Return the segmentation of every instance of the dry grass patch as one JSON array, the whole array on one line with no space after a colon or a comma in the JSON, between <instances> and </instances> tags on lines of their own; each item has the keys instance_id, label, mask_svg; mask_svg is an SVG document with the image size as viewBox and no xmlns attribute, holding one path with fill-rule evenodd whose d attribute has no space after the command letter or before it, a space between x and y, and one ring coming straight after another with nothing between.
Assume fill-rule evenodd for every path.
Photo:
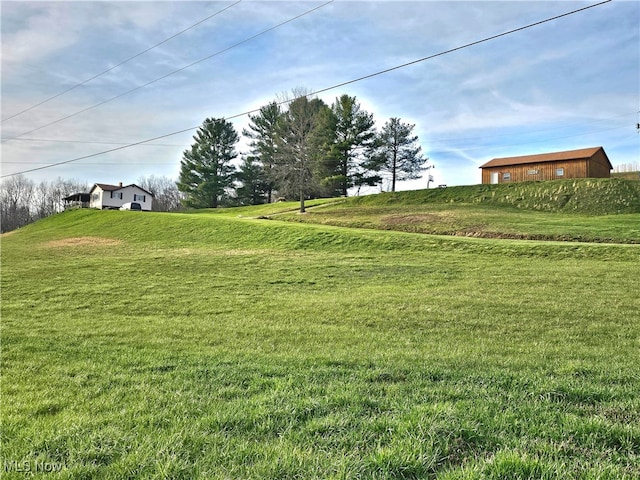
<instances>
[{"instance_id":1,"label":"dry grass patch","mask_svg":"<svg viewBox=\"0 0 640 480\"><path fill-rule=\"evenodd\" d=\"M383 224L388 225L412 225L433 223L442 221L442 217L438 215L430 213L426 213L424 214L398 215L390 215L382 218L381 220Z\"/></svg>"},{"instance_id":2,"label":"dry grass patch","mask_svg":"<svg viewBox=\"0 0 640 480\"><path fill-rule=\"evenodd\" d=\"M80 247L89 246L93 247L98 246L115 246L121 244L121 240L97 237L92 237L89 236L85 237L77 237L55 240L44 243L44 246L57 248L64 247Z\"/></svg>"}]
</instances>

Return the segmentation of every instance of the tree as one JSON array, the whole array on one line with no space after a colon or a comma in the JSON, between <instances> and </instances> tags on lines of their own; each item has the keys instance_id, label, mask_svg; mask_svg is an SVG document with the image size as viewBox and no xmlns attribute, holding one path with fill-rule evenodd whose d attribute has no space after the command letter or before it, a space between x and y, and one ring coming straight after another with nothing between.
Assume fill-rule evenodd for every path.
<instances>
[{"instance_id":1,"label":"tree","mask_svg":"<svg viewBox=\"0 0 640 480\"><path fill-rule=\"evenodd\" d=\"M138 179L137 185L153 194L152 210L167 212L180 210L182 207L182 195L178 189L176 182L167 177L163 176L158 177L154 175L147 177L142 177Z\"/></svg>"},{"instance_id":2,"label":"tree","mask_svg":"<svg viewBox=\"0 0 640 480\"><path fill-rule=\"evenodd\" d=\"M391 191L395 191L397 181L416 179L421 177L420 173L428 168L422 167L428 159L421 154L421 146L417 145L418 137L412 134L415 125L404 123L395 117L386 122L382 130L376 137L373 153L366 166L369 171L386 174L391 177Z\"/></svg>"},{"instance_id":3,"label":"tree","mask_svg":"<svg viewBox=\"0 0 640 480\"><path fill-rule=\"evenodd\" d=\"M87 192L88 188L87 183L76 180L66 180L60 177L50 181L43 181L36 185L33 181L21 175L16 175L2 182L0 186L0 217L2 221L0 231L5 232L21 227L35 221L60 212L65 208L64 198L73 193Z\"/></svg>"},{"instance_id":4,"label":"tree","mask_svg":"<svg viewBox=\"0 0 640 480\"><path fill-rule=\"evenodd\" d=\"M375 135L375 124L372 115L362 109L356 98L345 94L337 98L331 107L331 115L322 116L323 130L324 136L330 135L329 141L325 143L326 153L323 162L325 166L325 173L324 184L332 185L331 194L347 196L348 189L362 182L362 170L361 166L364 161L364 153L371 148Z\"/></svg>"},{"instance_id":5,"label":"tree","mask_svg":"<svg viewBox=\"0 0 640 480\"><path fill-rule=\"evenodd\" d=\"M236 200L241 205L255 205L262 204L269 201L271 194L272 184L268 179L266 173L257 158L258 157L249 156L244 158L239 170L236 174L236 179L240 184L236 189Z\"/></svg>"},{"instance_id":6,"label":"tree","mask_svg":"<svg viewBox=\"0 0 640 480\"><path fill-rule=\"evenodd\" d=\"M32 202L35 187L33 181L22 175L15 175L3 181L0 187L0 213L1 223L0 228L2 232L10 231L21 227L35 220L31 212Z\"/></svg>"},{"instance_id":7,"label":"tree","mask_svg":"<svg viewBox=\"0 0 640 480\"><path fill-rule=\"evenodd\" d=\"M283 112L277 103L274 101L260 108L258 114L254 115L249 115L250 124L248 129L243 129L243 135L250 139L249 145L251 148L251 152L256 168L259 164L264 171L268 182L267 187L267 202L271 204L274 185L273 173L272 170L275 164L276 148L276 139Z\"/></svg>"},{"instance_id":8,"label":"tree","mask_svg":"<svg viewBox=\"0 0 640 480\"><path fill-rule=\"evenodd\" d=\"M177 183L178 189L186 195L184 202L186 206L194 208L217 208L224 199L233 182L233 174L235 169L231 162L237 155L235 147L239 137L232 124L224 119L215 119L207 118L194 137L195 141L190 150L185 150L181 162L180 176Z\"/></svg>"},{"instance_id":9,"label":"tree","mask_svg":"<svg viewBox=\"0 0 640 480\"><path fill-rule=\"evenodd\" d=\"M295 99L291 102L288 109L279 125L276 143L277 147L274 168L274 176L279 190L286 196L292 195L300 199L300 212L305 213L305 198L319 191L319 186L316 181L315 171L316 165L314 161L316 157L313 149L314 144L313 139L318 113L324 108L328 108L322 100L316 99L309 100L306 96L296 95Z\"/></svg>"},{"instance_id":10,"label":"tree","mask_svg":"<svg viewBox=\"0 0 640 480\"><path fill-rule=\"evenodd\" d=\"M77 193L88 192L89 186L84 182L75 179L67 180L59 177L55 180L50 181L42 181L35 189L32 203L33 207L34 219L44 218L62 211L65 206L64 198L72 194Z\"/></svg>"}]
</instances>

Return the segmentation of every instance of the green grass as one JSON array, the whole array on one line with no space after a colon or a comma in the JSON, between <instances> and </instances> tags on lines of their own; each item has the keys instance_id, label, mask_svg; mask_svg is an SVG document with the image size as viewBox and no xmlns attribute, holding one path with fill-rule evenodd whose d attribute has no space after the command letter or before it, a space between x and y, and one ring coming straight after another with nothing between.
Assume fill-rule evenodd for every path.
<instances>
[{"instance_id":1,"label":"green grass","mask_svg":"<svg viewBox=\"0 0 640 480\"><path fill-rule=\"evenodd\" d=\"M570 213L542 212L531 210L520 210L512 207L480 205L431 203L408 205L368 206L345 200L342 204L329 205L321 208L309 209L305 215L287 212L272 218L289 221L357 228L366 228L420 233L474 237L614 243L640 243L640 214L598 215L589 215Z\"/></svg>"},{"instance_id":2,"label":"green grass","mask_svg":"<svg viewBox=\"0 0 640 480\"><path fill-rule=\"evenodd\" d=\"M591 215L601 215L627 213L640 213L640 185L637 181L617 178L586 178L562 180L522 182L474 185L390 193L358 198L355 202L361 205L386 205L399 204L412 205L426 203L453 203L480 204L496 206L508 206L526 210L575 213Z\"/></svg>"},{"instance_id":3,"label":"green grass","mask_svg":"<svg viewBox=\"0 0 640 480\"><path fill-rule=\"evenodd\" d=\"M640 182L617 179L577 179L569 180L489 185L478 185L389 193L344 199L337 199L309 209L307 215L299 215L291 209L262 214L282 220L357 228L367 228L444 235L476 237L614 243L640 243Z\"/></svg>"},{"instance_id":4,"label":"green grass","mask_svg":"<svg viewBox=\"0 0 640 480\"><path fill-rule=\"evenodd\" d=\"M24 478L11 464L57 463L64 468L54 478L423 478L468 479L554 478L629 479L640 477L640 285L638 245L524 241L450 237L294 223L247 218L287 211L289 205L193 214L75 211L52 217L2 238L2 459L6 478ZM622 220L616 236L625 236L625 216L610 216Z\"/></svg>"}]
</instances>

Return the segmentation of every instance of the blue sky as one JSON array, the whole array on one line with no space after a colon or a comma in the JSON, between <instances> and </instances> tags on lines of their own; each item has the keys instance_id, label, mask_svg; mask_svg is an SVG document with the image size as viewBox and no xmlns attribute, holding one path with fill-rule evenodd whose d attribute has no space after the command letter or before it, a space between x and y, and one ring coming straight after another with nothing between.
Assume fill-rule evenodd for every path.
<instances>
[{"instance_id":1,"label":"blue sky","mask_svg":"<svg viewBox=\"0 0 640 480\"><path fill-rule=\"evenodd\" d=\"M36 108L2 122L2 175L28 170L187 129L193 130L142 145L26 174L35 181L60 177L95 183L132 183L146 175L177 177L182 153L192 142L192 135L206 117L230 117L255 109L297 87L317 91L599 2L555 1L336 1L233 48L228 48L325 2L321 1L232 1L224 2L45 2L3 1L1 5L2 49L2 120L102 72L228 6L224 12L106 74ZM435 184L461 185L480 183L479 166L492 158L603 146L614 166L640 161L640 136L636 129L640 107L640 2L619 0L320 94L329 105L340 94L354 95L381 126L392 116L414 124L421 143L434 168ZM225 49L214 57L100 106L31 133L24 133L109 99ZM401 189L426 188L426 179L402 183ZM232 120L239 132L248 124L246 114Z\"/></svg>"}]
</instances>

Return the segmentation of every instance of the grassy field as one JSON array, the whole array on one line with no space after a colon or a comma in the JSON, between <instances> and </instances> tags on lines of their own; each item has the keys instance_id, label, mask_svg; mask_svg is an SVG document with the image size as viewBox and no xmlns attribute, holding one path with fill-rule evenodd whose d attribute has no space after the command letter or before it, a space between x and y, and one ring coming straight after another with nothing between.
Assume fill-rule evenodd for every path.
<instances>
[{"instance_id":1,"label":"grassy field","mask_svg":"<svg viewBox=\"0 0 640 480\"><path fill-rule=\"evenodd\" d=\"M299 215L292 211L272 216L280 220L358 228L365 228L444 235L490 238L509 238L513 239L593 242L610 243L640 243L640 229L639 214L602 215L595 216L591 215L520 210L513 207L499 207L483 205L427 203L412 205L361 205L350 200L321 207L309 209L306 215Z\"/></svg>"},{"instance_id":2,"label":"grassy field","mask_svg":"<svg viewBox=\"0 0 640 480\"><path fill-rule=\"evenodd\" d=\"M534 219L536 234L557 235L564 223L579 225L572 236L596 230L598 239L611 238L621 243L550 242L439 236L277 221L301 219L287 214L296 204L190 214L81 211L63 213L2 237L2 478L25 478L25 469L46 478L285 478L386 479L407 478L476 479L548 478L631 479L640 477L640 246L622 243L637 239L638 214L602 217L575 214L571 223L559 213ZM346 207L331 202L313 208L304 220ZM527 219L513 231L523 233Z\"/></svg>"},{"instance_id":3,"label":"grassy field","mask_svg":"<svg viewBox=\"0 0 640 480\"><path fill-rule=\"evenodd\" d=\"M583 179L542 182L527 182L507 184L465 186L391 193L344 199L327 203L321 208L312 208L303 216L290 212L275 213L274 219L359 228L369 228L441 235L539 240L628 243L640 243L640 182L620 179Z\"/></svg>"}]
</instances>

